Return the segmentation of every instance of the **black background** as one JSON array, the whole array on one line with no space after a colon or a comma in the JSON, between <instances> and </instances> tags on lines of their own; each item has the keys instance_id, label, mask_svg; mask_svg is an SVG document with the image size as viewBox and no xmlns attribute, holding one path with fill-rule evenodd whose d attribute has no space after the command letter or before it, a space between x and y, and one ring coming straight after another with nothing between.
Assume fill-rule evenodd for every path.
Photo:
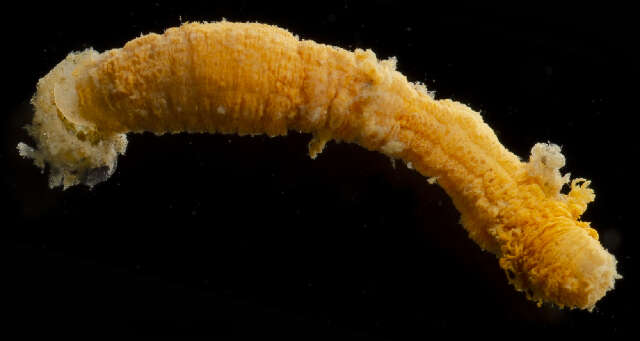
<instances>
[{"instance_id":1,"label":"black background","mask_svg":"<svg viewBox=\"0 0 640 341\"><path fill-rule=\"evenodd\" d=\"M637 273L636 190L638 68L637 27L631 8L541 4L503 6L471 3L414 5L397 1L279 3L221 2L185 3L150 2L21 5L3 9L3 63L2 190L1 267L3 330L23 333L142 334L191 334L248 336L347 337L398 339L466 335L512 338L522 335L631 336L636 300L633 293ZM90 190L84 187L49 190L46 177L29 161L19 158L14 145L29 139L21 127L32 119L28 102L37 81L72 50L117 48L142 33L158 32L186 21L215 21L224 18L233 21L256 21L279 25L304 38L347 48L372 48L380 58L398 57L398 69L411 80L424 82L440 98L451 98L479 110L505 146L524 159L533 143L550 141L564 146L568 173L593 180L597 198L584 216L600 231L602 244L616 255L623 278L592 312L561 310L548 305L539 308L509 286L493 255L480 251L458 223L459 216L446 194L398 161L394 170L388 158L353 145L330 143L316 161L307 158L308 136L294 133L278 138L183 134L159 137L149 134L130 135L129 147L112 178Z\"/></svg>"}]
</instances>

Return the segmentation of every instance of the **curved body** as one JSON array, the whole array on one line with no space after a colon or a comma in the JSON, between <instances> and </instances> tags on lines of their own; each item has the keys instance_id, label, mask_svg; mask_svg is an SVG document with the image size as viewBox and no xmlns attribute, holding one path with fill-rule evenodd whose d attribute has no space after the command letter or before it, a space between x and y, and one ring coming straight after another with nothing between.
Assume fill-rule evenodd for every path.
<instances>
[{"instance_id":1,"label":"curved body","mask_svg":"<svg viewBox=\"0 0 640 341\"><path fill-rule=\"evenodd\" d=\"M354 143L409 163L420 173L437 181L451 197L471 238L483 248L497 255L510 283L538 302L549 301L558 305L590 309L614 284L617 275L615 258L602 247L594 229L578 219L595 196L584 179L573 180L569 194L559 192L570 179L559 174L565 160L557 146L542 144L534 146L529 162L523 162L501 145L491 128L484 123L480 114L462 104L448 100L434 100L423 85L411 83L395 69L395 59L379 61L373 52L361 50L350 51L299 39L286 30L263 24L219 22L204 24L192 23L169 29L162 35L150 34L131 41L122 48L100 54L92 50L72 54L41 80L33 101L37 112L29 132L38 142L37 150L20 143L20 154L33 158L39 166L49 164L52 170L51 185L94 184L105 179L113 172L118 154L125 153L126 133L148 131L158 134L178 132L194 132L283 135L292 130L314 134L308 148L312 158L322 151L326 142L333 139Z\"/></svg>"}]
</instances>

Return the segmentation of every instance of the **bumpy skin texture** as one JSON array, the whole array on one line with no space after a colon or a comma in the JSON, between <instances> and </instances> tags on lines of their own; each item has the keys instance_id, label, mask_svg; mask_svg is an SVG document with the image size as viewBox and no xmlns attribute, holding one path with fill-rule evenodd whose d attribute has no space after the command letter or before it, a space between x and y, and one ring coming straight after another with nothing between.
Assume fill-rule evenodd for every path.
<instances>
[{"instance_id":1,"label":"bumpy skin texture","mask_svg":"<svg viewBox=\"0 0 640 341\"><path fill-rule=\"evenodd\" d=\"M500 144L495 134L478 113L464 105L450 100L434 100L423 85L411 83L395 69L395 59L379 61L370 50L350 51L299 39L287 31L273 26L254 23L223 23L191 23L169 29L163 35L149 34L130 41L122 48L99 53L92 50L71 54L39 82L33 101L36 113L29 131L38 144L36 150L21 143L18 147L22 155L33 158L39 167L48 164L51 170L50 186L84 183L91 186L106 179L114 170L118 154L123 154L126 147L126 133L148 131L160 134L171 132L194 132L283 135L292 130L314 134L308 148L312 158L322 151L326 142L333 139L351 142L405 161L420 173L437 181L451 197L471 238L484 249L496 254L511 283L537 303L547 301L563 306L591 309L606 292L612 289L617 278L616 259L599 244L597 232L579 218L595 195L584 179L572 180L569 194L559 192L569 179L558 171L565 163L558 146L543 144L534 145L529 162L522 162Z\"/></svg>"}]
</instances>

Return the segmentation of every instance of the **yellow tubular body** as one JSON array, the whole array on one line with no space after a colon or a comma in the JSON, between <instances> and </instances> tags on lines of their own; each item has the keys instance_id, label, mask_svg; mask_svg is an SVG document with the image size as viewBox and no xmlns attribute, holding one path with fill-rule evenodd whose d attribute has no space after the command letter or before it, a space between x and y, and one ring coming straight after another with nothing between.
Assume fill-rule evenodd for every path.
<instances>
[{"instance_id":1,"label":"yellow tubular body","mask_svg":"<svg viewBox=\"0 0 640 341\"><path fill-rule=\"evenodd\" d=\"M292 130L314 134L308 149L314 158L330 139L352 142L412 164L417 171L437 181L451 197L471 238L484 249L496 254L511 283L531 300L552 302L556 305L589 309L612 287L618 276L615 258L600 245L596 231L578 219L595 196L584 179L572 180L569 194L559 192L569 177L559 175L565 160L557 146L544 144L534 146L529 162L523 162L501 145L491 128L484 123L480 114L462 104L448 100L434 100L423 85L411 83L395 69L395 59L379 61L373 52L357 49L353 52L299 39L287 31L273 26L254 23L190 23L167 30L163 35L149 34L130 41L122 48L99 53L92 50L71 54L39 82L33 101L36 112L30 132L38 144L36 150L21 143L18 147L22 155L33 158L38 166L49 164L52 173L49 184L69 186L81 183L91 185L106 179L113 172L118 154L123 154L126 148L126 133L148 131L156 133L194 132L283 135Z\"/></svg>"}]
</instances>

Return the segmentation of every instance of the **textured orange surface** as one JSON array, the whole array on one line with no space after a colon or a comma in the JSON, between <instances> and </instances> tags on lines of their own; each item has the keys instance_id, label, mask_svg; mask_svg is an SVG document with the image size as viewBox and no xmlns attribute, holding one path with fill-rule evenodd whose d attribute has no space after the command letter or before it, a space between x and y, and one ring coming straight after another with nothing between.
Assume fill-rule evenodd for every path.
<instances>
[{"instance_id":1,"label":"textured orange surface","mask_svg":"<svg viewBox=\"0 0 640 341\"><path fill-rule=\"evenodd\" d=\"M283 135L292 130L314 134L308 149L314 158L330 139L352 142L412 164L418 172L437 181L451 197L471 238L484 249L496 254L511 283L533 300L553 302L557 305L590 309L614 284L617 275L615 258L600 245L596 231L578 219L595 196L583 179L572 180L569 194L559 192L569 179L558 172L565 162L557 146L542 144L533 147L530 162L523 162L500 144L492 129L483 122L481 115L464 105L450 100L434 100L423 85L411 83L395 69L395 59L379 61L373 52L358 49L351 51L299 39L286 30L263 24L219 22L206 24L192 23L169 29L163 35L151 34L132 40L122 48L99 54L93 50L71 55L40 81L34 102L37 112L30 132L38 142L37 150L22 144L18 147L23 155L34 158L37 165L50 164L54 172L51 184L68 186L83 182L93 186L92 169L107 169L111 175L118 154L124 153L127 132L150 131L159 134L170 132L194 132Z\"/></svg>"}]
</instances>

